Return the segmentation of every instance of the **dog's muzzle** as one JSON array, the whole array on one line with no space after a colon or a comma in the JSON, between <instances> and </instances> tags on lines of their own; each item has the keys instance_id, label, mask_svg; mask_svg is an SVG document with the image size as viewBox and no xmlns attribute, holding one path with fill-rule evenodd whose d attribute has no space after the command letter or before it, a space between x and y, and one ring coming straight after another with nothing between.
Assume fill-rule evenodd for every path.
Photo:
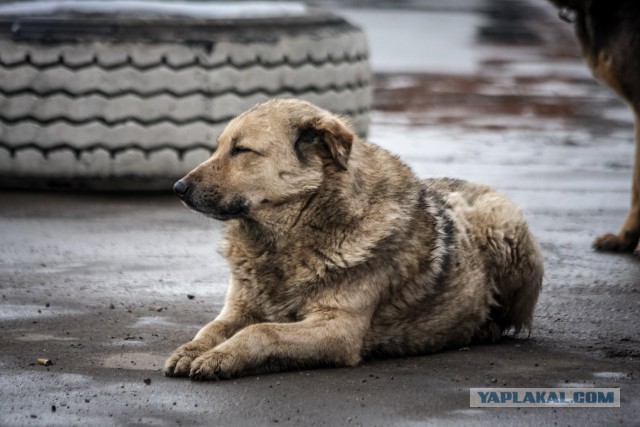
<instances>
[{"instance_id":1,"label":"dog's muzzle","mask_svg":"<svg viewBox=\"0 0 640 427\"><path fill-rule=\"evenodd\" d=\"M175 183L172 190L178 195L183 203L191 209L216 219L224 221L230 219L239 218L247 215L251 205L249 201L243 197L237 196L225 199L221 193L213 189L206 191L199 190L187 180L183 178Z\"/></svg>"}]
</instances>

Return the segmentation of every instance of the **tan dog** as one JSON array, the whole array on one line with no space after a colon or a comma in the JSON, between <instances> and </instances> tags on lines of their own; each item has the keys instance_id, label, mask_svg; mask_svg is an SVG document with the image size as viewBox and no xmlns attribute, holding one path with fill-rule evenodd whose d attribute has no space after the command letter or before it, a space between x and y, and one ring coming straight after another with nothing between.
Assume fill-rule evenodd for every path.
<instances>
[{"instance_id":1,"label":"tan dog","mask_svg":"<svg viewBox=\"0 0 640 427\"><path fill-rule=\"evenodd\" d=\"M421 354L480 341L499 339L503 332L530 327L543 276L542 256L519 209L504 196L484 186L449 179L420 181L404 163L386 151L355 137L345 120L308 103L296 100L275 100L260 105L232 120L221 136L213 156L174 185L186 205L213 218L227 221L225 255L231 267L231 280L223 310L216 319L200 330L192 341L178 348L165 363L165 375L209 379L220 379L253 373L317 366L354 366L365 356Z\"/></svg>"},{"instance_id":2,"label":"tan dog","mask_svg":"<svg viewBox=\"0 0 640 427\"><path fill-rule=\"evenodd\" d=\"M568 20L568 10L574 14L575 31L585 60L591 69L595 77L609 86L627 103L634 113L636 130L635 143L636 148L632 182L631 208L621 229L617 234L607 233L595 239L593 245L597 250L630 252L634 251L640 257L640 0L550 0L557 6L563 8L561 16Z\"/></svg>"}]
</instances>

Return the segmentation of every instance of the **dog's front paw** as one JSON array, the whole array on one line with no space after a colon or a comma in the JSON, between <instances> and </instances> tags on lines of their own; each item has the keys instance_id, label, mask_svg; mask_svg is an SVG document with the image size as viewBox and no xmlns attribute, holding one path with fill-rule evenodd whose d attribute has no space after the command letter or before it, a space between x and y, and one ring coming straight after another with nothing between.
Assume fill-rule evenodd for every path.
<instances>
[{"instance_id":1,"label":"dog's front paw","mask_svg":"<svg viewBox=\"0 0 640 427\"><path fill-rule=\"evenodd\" d=\"M217 351L214 349L203 354L194 360L191 364L191 368L189 376L193 379L200 380L218 380L227 379L237 375L239 371L238 358L227 352Z\"/></svg>"},{"instance_id":2,"label":"dog's front paw","mask_svg":"<svg viewBox=\"0 0 640 427\"><path fill-rule=\"evenodd\" d=\"M165 362L164 370L165 376L176 377L185 377L189 375L191 368L192 362L201 355L211 349L211 346L201 341L195 340L182 345L177 348Z\"/></svg>"},{"instance_id":3,"label":"dog's front paw","mask_svg":"<svg viewBox=\"0 0 640 427\"><path fill-rule=\"evenodd\" d=\"M639 241L637 246L634 252L634 255L640 259L640 241Z\"/></svg>"},{"instance_id":4,"label":"dog's front paw","mask_svg":"<svg viewBox=\"0 0 640 427\"><path fill-rule=\"evenodd\" d=\"M596 238L593 243L593 248L600 251L623 252L631 252L635 246L635 242L631 240L612 233L608 233L603 235Z\"/></svg>"}]
</instances>

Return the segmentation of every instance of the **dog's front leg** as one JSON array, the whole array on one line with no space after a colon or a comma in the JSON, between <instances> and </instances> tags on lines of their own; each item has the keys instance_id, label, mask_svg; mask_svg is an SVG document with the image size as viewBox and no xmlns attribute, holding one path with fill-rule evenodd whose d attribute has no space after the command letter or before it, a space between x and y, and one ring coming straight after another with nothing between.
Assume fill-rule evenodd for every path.
<instances>
[{"instance_id":1,"label":"dog's front leg","mask_svg":"<svg viewBox=\"0 0 640 427\"><path fill-rule=\"evenodd\" d=\"M332 366L355 366L361 359L362 344L370 320L366 315L336 310L331 310L311 315L302 321L294 323L265 323L252 325L240 331L230 339L198 357L191 365L190 377L202 380L213 380L224 379L248 374L327 365Z\"/></svg>"},{"instance_id":2,"label":"dog's front leg","mask_svg":"<svg viewBox=\"0 0 640 427\"><path fill-rule=\"evenodd\" d=\"M636 129L635 152L635 160L633 169L632 188L631 208L623 226L619 234L615 234L609 233L599 237L594 242L594 247L599 250L612 251L621 251L628 252L635 250L635 254L640 256L640 111L635 112L636 118L635 125Z\"/></svg>"},{"instance_id":3,"label":"dog's front leg","mask_svg":"<svg viewBox=\"0 0 640 427\"><path fill-rule=\"evenodd\" d=\"M186 343L177 348L165 362L164 371L166 376L184 377L189 375L192 363L196 358L210 350L226 340L242 328L257 321L251 315L251 311L247 307L240 299L235 296L235 288L231 285L224 308L217 318L202 328L196 335L193 340Z\"/></svg>"},{"instance_id":4,"label":"dog's front leg","mask_svg":"<svg viewBox=\"0 0 640 427\"><path fill-rule=\"evenodd\" d=\"M635 125L636 134L635 145L635 160L633 172L632 201L632 205L630 214L627 223L629 223L630 228L635 229L638 241L634 252L636 256L640 257L640 111L636 107L635 112Z\"/></svg>"}]
</instances>

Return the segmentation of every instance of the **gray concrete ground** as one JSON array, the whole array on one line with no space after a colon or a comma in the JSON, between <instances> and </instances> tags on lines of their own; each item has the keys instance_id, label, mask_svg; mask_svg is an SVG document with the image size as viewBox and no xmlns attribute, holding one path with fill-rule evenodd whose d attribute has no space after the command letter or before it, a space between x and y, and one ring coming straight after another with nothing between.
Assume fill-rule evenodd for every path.
<instances>
[{"instance_id":1,"label":"gray concrete ground","mask_svg":"<svg viewBox=\"0 0 640 427\"><path fill-rule=\"evenodd\" d=\"M633 147L631 116L610 91L594 82L578 57L569 26L555 20L553 11L543 2L520 2L488 1L482 10L392 12L347 10L343 12L369 29L375 44L381 16L403 29L403 19L423 18L430 24L412 29L416 41L438 39L450 48L429 67L428 54L415 47L392 55L407 68L388 65L378 77L370 139L401 155L422 176L451 176L489 183L521 203L546 256L546 276L531 335L491 345L452 350L428 356L370 361L351 369L325 369L250 377L219 383L204 383L165 378L160 370L165 357L178 345L188 339L221 308L229 271L216 249L221 237L221 226L186 210L172 195L61 194L17 192L0 192L0 425L14 425L604 425L637 425L640 418L640 261L629 255L601 254L592 251L589 244L598 233L617 230L628 208ZM536 408L469 409L469 387L620 387L622 407L602 409ZM372 45L374 66L395 46ZM52 367L36 365L38 356L53 360ZM443 22L454 37L441 38Z\"/></svg>"}]
</instances>

